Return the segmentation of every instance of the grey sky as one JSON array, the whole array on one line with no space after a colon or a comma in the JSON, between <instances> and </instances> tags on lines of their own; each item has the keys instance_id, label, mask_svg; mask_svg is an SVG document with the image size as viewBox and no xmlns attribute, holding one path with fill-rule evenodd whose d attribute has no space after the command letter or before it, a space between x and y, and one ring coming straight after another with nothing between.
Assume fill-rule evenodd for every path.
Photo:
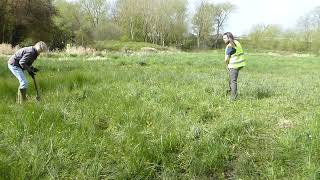
<instances>
[{"instance_id":1,"label":"grey sky","mask_svg":"<svg viewBox=\"0 0 320 180\"><path fill-rule=\"evenodd\" d=\"M297 24L298 19L312 10L316 7L320 5L320 0L230 0L228 1L237 6L237 10L231 15L227 25L224 30L233 32L236 35L243 35L249 32L253 25L258 24L275 24L279 25L285 29L294 28ZM188 0L192 4L196 4L200 2L200 0ZM226 0L210 0L215 3L222 2L226 2Z\"/></svg>"}]
</instances>

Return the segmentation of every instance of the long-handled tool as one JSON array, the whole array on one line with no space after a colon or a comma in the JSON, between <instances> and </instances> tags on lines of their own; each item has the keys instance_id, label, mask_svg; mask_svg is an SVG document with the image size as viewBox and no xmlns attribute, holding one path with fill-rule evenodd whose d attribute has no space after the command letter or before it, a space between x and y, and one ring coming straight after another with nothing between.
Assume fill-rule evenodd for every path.
<instances>
[{"instance_id":1,"label":"long-handled tool","mask_svg":"<svg viewBox=\"0 0 320 180\"><path fill-rule=\"evenodd\" d=\"M38 88L35 77L36 76L32 76L32 77L35 87L37 95L36 96L36 100L39 101L41 100L40 94Z\"/></svg>"},{"instance_id":2,"label":"long-handled tool","mask_svg":"<svg viewBox=\"0 0 320 180\"><path fill-rule=\"evenodd\" d=\"M230 95L231 91L230 82L231 78L230 80L230 72L228 71L230 71L228 67L228 65L226 66L227 78L228 76L227 80L229 89L226 90L226 92L225 96L226 96Z\"/></svg>"}]
</instances>

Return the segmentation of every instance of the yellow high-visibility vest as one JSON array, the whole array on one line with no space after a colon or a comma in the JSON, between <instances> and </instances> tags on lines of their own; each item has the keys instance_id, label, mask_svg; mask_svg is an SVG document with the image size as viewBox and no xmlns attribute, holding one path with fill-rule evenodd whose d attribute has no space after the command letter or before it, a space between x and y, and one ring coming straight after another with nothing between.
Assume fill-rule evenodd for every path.
<instances>
[{"instance_id":1,"label":"yellow high-visibility vest","mask_svg":"<svg viewBox=\"0 0 320 180\"><path fill-rule=\"evenodd\" d=\"M237 69L235 68L244 67L246 65L246 61L244 57L244 53L241 45L238 41L234 40L234 42L236 46L234 48L236 49L236 53L232 55L231 56L228 66L228 68L232 68ZM226 49L227 50L228 46Z\"/></svg>"}]
</instances>

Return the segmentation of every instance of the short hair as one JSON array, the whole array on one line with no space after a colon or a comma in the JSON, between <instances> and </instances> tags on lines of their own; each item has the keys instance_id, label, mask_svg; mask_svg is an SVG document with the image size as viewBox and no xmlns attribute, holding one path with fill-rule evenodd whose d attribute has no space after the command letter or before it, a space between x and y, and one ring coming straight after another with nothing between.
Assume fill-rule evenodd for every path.
<instances>
[{"instance_id":1,"label":"short hair","mask_svg":"<svg viewBox=\"0 0 320 180\"><path fill-rule=\"evenodd\" d=\"M231 32L227 32L222 35L225 35L230 39L234 40L234 37L232 33Z\"/></svg>"},{"instance_id":2,"label":"short hair","mask_svg":"<svg viewBox=\"0 0 320 180\"><path fill-rule=\"evenodd\" d=\"M48 50L48 48L46 44L42 41L37 42L35 45L41 52L44 52Z\"/></svg>"}]
</instances>

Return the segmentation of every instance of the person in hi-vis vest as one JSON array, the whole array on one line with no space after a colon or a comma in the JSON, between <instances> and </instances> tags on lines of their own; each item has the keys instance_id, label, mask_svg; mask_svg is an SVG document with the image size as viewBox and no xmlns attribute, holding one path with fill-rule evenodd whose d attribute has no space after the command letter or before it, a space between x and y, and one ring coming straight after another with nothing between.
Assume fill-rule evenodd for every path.
<instances>
[{"instance_id":1,"label":"person in hi-vis vest","mask_svg":"<svg viewBox=\"0 0 320 180\"><path fill-rule=\"evenodd\" d=\"M231 99L234 100L237 98L237 81L239 72L246 64L245 58L244 57L244 53L241 44L236 40L235 40L233 35L231 32L227 32L223 34L223 40L227 45L225 51L225 62L227 66L227 71L228 69L230 79L229 80L229 89L227 90L227 94L231 93Z\"/></svg>"}]
</instances>

